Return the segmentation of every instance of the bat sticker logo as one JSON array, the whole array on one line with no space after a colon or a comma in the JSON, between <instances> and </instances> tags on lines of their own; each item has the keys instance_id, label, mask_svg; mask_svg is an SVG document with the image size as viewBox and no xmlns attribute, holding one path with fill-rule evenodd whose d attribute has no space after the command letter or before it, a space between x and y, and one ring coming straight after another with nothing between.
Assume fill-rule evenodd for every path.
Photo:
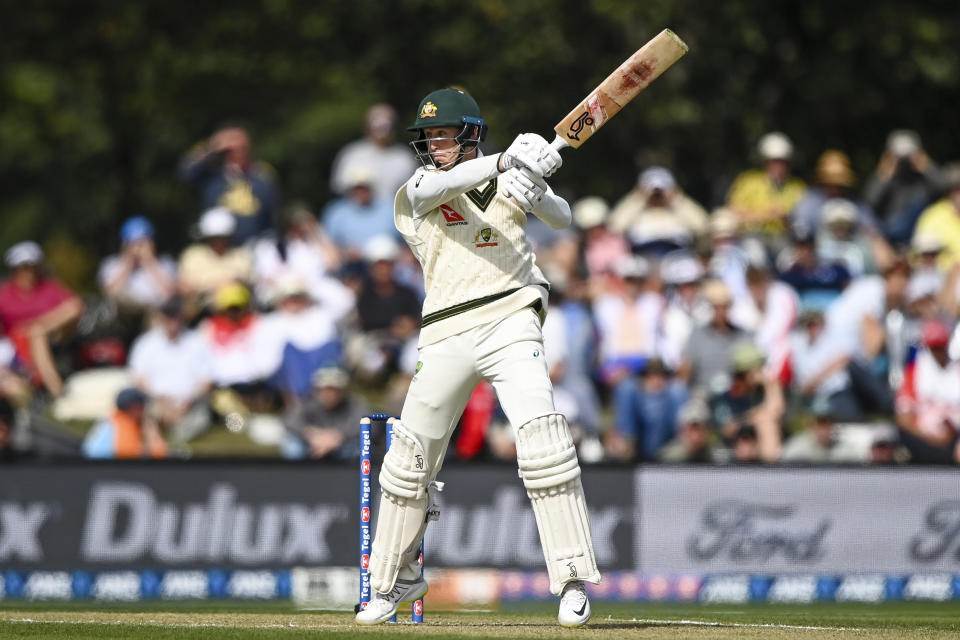
<instances>
[{"instance_id":1,"label":"bat sticker logo","mask_svg":"<svg viewBox=\"0 0 960 640\"><path fill-rule=\"evenodd\" d=\"M588 126L593 124L594 120L590 115L589 111L584 111L570 126L570 130L567 134L567 137L576 140L580 140L579 134L583 129L586 124Z\"/></svg>"}]
</instances>

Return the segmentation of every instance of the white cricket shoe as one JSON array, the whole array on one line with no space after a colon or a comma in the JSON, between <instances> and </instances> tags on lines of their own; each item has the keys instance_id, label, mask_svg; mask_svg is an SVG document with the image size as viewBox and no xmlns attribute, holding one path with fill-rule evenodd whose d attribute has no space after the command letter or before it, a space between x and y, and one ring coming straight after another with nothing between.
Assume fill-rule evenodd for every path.
<instances>
[{"instance_id":1,"label":"white cricket shoe","mask_svg":"<svg viewBox=\"0 0 960 640\"><path fill-rule=\"evenodd\" d=\"M360 625L375 625L388 621L395 615L400 604L417 600L427 592L428 586L424 578L420 577L413 581L398 579L389 593L383 594L375 591L366 607L358 612L355 619L356 623Z\"/></svg>"},{"instance_id":2,"label":"white cricket shoe","mask_svg":"<svg viewBox=\"0 0 960 640\"><path fill-rule=\"evenodd\" d=\"M574 581L566 583L561 594L558 616L558 622L563 627L579 627L585 625L591 617L591 609L583 581Z\"/></svg>"}]
</instances>

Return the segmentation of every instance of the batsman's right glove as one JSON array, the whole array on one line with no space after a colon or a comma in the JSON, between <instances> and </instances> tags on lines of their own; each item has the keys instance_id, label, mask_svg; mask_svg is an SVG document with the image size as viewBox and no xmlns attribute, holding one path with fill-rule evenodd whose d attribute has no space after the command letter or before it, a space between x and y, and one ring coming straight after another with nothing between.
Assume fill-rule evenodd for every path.
<instances>
[{"instance_id":1,"label":"batsman's right glove","mask_svg":"<svg viewBox=\"0 0 960 640\"><path fill-rule=\"evenodd\" d=\"M560 155L543 137L533 133L526 133L518 136L506 151L501 154L500 161L500 167L505 171L514 168L525 167L532 173L542 177L550 177L562 164L562 159Z\"/></svg>"}]
</instances>

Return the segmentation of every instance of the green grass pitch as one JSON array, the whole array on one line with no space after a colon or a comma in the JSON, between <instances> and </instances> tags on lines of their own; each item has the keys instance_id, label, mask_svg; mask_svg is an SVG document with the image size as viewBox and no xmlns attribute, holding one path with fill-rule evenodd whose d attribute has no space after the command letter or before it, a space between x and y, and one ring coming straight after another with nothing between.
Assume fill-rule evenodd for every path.
<instances>
[{"instance_id":1,"label":"green grass pitch","mask_svg":"<svg viewBox=\"0 0 960 640\"><path fill-rule=\"evenodd\" d=\"M111 640L132 638L154 640L229 640L324 638L351 640L363 638L378 640L426 636L432 639L492 638L535 638L542 640L581 638L698 640L707 638L824 639L863 640L880 639L942 639L960 637L960 605L953 603L919 603L776 605L739 605L595 604L592 622L585 629L569 630L557 627L553 605L513 603L497 611L429 611L424 625L405 623L364 628L355 627L350 613L299 611L285 603L208 603L203 605L170 603L100 606L85 604L0 602L0 639L30 638Z\"/></svg>"}]
</instances>

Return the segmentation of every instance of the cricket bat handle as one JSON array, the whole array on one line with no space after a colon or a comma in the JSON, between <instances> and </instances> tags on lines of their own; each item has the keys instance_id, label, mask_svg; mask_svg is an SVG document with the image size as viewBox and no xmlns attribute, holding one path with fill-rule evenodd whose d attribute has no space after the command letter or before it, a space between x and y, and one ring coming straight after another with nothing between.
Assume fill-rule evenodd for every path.
<instances>
[{"instance_id":1,"label":"cricket bat handle","mask_svg":"<svg viewBox=\"0 0 960 640\"><path fill-rule=\"evenodd\" d=\"M570 146L558 133L550 144L551 147L558 152L565 148L571 147Z\"/></svg>"}]
</instances>

